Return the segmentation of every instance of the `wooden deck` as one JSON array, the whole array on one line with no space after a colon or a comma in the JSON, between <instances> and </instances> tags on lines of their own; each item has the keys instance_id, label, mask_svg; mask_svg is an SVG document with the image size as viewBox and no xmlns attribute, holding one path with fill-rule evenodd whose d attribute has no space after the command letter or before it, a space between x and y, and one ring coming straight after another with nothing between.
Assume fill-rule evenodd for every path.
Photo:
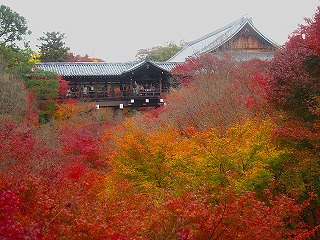
<instances>
[{"instance_id":1,"label":"wooden deck","mask_svg":"<svg viewBox=\"0 0 320 240\"><path fill-rule=\"evenodd\" d=\"M160 91L155 91L147 90L141 91L142 90L130 93L126 92L121 92L99 91L75 92L69 92L67 96L69 98L76 99L80 101L89 102L96 102L97 108L104 107L109 107L124 108L128 107L132 108L147 107L158 107L164 104L163 98L161 96L163 92L160 95Z\"/></svg>"}]
</instances>

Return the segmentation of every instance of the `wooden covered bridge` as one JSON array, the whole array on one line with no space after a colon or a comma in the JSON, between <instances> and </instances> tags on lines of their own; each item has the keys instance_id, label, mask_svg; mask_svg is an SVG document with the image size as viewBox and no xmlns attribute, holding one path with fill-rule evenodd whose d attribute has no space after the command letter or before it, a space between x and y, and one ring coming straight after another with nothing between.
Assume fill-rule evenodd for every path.
<instances>
[{"instance_id":1,"label":"wooden covered bridge","mask_svg":"<svg viewBox=\"0 0 320 240\"><path fill-rule=\"evenodd\" d=\"M258 58L264 60L268 60L272 59L276 50L280 49L280 46L261 33L253 24L251 18L244 16L237 20L223 27L193 41L186 44L184 48L166 62L155 62L145 61L138 63L129 62L121 63L91 62L66 62L40 63L36 64L37 68L57 73L70 83L70 88L69 97L80 99L84 101L94 101L102 107L112 106L113 107L139 107L148 106L155 107L163 104L163 94L168 92L170 86L171 70L178 65L184 63L188 58L192 58L200 56L204 54L213 54L218 55L222 53L229 53L239 61L245 61L254 58Z\"/></svg>"},{"instance_id":2,"label":"wooden covered bridge","mask_svg":"<svg viewBox=\"0 0 320 240\"><path fill-rule=\"evenodd\" d=\"M156 62L144 61L139 63L117 63L95 62L53 62L37 63L36 68L44 70L51 71L63 76L63 79L69 81L70 88L68 93L68 97L86 101L96 102L101 107L155 107L159 106L163 104L163 94L168 92L170 85L169 80L171 76L170 71L179 63L163 62Z\"/></svg>"}]
</instances>

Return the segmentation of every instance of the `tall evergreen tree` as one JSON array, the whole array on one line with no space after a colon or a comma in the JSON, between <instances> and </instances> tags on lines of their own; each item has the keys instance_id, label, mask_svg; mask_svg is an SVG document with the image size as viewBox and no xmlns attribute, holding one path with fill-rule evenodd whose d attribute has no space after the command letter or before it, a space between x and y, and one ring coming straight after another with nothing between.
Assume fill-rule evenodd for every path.
<instances>
[{"instance_id":1,"label":"tall evergreen tree","mask_svg":"<svg viewBox=\"0 0 320 240\"><path fill-rule=\"evenodd\" d=\"M69 47L66 47L64 42L62 41L65 37L64 33L56 32L46 32L43 36L37 39L41 41L41 45L36 46L40 49L40 60L43 62L62 62L66 60L68 55L67 54L70 49Z\"/></svg>"},{"instance_id":2,"label":"tall evergreen tree","mask_svg":"<svg viewBox=\"0 0 320 240\"><path fill-rule=\"evenodd\" d=\"M8 7L4 5L0 5L0 45L7 46L12 46L17 47L16 44L17 41L22 41L24 36L32 33L28 30L27 23L26 19L24 17L13 11Z\"/></svg>"}]
</instances>

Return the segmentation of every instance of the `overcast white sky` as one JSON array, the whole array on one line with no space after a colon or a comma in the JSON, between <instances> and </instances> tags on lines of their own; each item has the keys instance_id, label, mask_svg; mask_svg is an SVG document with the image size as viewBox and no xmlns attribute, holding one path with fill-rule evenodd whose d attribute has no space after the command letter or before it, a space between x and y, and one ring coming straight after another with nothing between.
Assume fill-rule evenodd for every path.
<instances>
[{"instance_id":1,"label":"overcast white sky","mask_svg":"<svg viewBox=\"0 0 320 240\"><path fill-rule=\"evenodd\" d=\"M101 58L108 62L115 62L132 61L139 49L162 45L171 41L178 43L182 40L188 42L213 31L247 14L251 17L255 26L266 36L281 45L285 43L289 34L297 28L299 24L304 23L304 17L311 17L315 14L317 6L320 5L319 0L198 0L192 1L180 0L58 0L0 0L0 4L4 4L26 18L32 34L29 38L33 50L38 51L37 45L41 43L36 39L43 36L43 32L61 31L66 37L65 42L72 52L83 55L87 53L91 57Z\"/></svg>"}]
</instances>

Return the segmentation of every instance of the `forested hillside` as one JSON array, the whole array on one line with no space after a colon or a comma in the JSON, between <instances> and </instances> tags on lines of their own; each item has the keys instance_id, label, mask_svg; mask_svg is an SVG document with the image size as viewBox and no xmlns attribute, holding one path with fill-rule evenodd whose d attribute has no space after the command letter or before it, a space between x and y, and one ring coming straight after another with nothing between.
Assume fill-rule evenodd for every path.
<instances>
[{"instance_id":1,"label":"forested hillside","mask_svg":"<svg viewBox=\"0 0 320 240\"><path fill-rule=\"evenodd\" d=\"M206 55L190 60L173 70L177 86L165 98L167 105L156 109L140 111L104 109L95 109L94 105L63 99L68 84L56 75L30 68L29 64L18 64L13 59L14 53L6 47L1 48L0 93L0 239L222 239L255 239L259 240L294 239L310 239L315 240L320 238L320 21L320 7L316 14L292 34L288 41L269 63L257 59L245 62L237 62L229 56L218 58L212 55ZM17 53L20 58L26 57L21 53Z\"/></svg>"}]
</instances>

